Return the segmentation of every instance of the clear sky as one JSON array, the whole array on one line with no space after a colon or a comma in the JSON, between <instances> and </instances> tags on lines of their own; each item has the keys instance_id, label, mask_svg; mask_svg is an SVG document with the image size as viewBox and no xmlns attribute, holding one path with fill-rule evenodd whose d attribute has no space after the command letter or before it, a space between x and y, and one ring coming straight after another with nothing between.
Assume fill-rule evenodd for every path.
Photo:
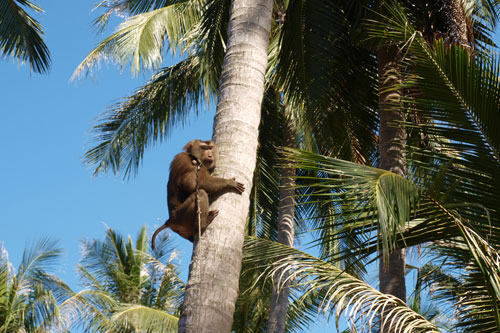
<instances>
[{"instance_id":1,"label":"clear sky","mask_svg":"<svg viewBox=\"0 0 500 333\"><path fill-rule=\"evenodd\" d=\"M46 12L35 16L45 28L45 39L52 54L52 66L49 75L31 74L28 65L18 66L17 60L0 59L0 91L1 101L0 140L1 145L0 182L0 237L9 253L10 260L17 266L25 246L42 237L57 239L65 252L58 274L73 288L78 288L78 281L74 273L76 264L80 256L80 239L103 238L107 225L122 234L136 236L142 225L146 225L150 232L168 217L166 202L166 186L171 158L192 138L206 139L211 137L213 113L206 112L183 128L177 128L170 138L147 152L138 176L125 182L121 176L107 175L92 177L92 169L82 163L82 156L91 142L90 128L99 114L122 97L129 95L146 81L146 77L132 78L128 69L123 71L111 64L103 64L94 77L70 83L70 77L77 66L105 35L97 35L91 23L97 14L91 11L95 1L67 0L63 1L42 1L38 3ZM183 254L182 264L189 263L192 245L175 235L176 243ZM183 269L183 276L187 276L187 265Z\"/></svg>"}]
</instances>

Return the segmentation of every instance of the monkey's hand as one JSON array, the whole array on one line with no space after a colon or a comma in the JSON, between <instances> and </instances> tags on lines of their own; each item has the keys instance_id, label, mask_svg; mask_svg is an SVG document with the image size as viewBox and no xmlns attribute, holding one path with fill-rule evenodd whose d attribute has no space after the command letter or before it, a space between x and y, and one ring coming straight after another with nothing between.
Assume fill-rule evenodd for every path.
<instances>
[{"instance_id":1,"label":"monkey's hand","mask_svg":"<svg viewBox=\"0 0 500 333\"><path fill-rule=\"evenodd\" d=\"M235 178L232 178L232 186L235 190L237 192L240 194L242 194L243 193L245 189L244 184L241 183L236 181Z\"/></svg>"}]
</instances>

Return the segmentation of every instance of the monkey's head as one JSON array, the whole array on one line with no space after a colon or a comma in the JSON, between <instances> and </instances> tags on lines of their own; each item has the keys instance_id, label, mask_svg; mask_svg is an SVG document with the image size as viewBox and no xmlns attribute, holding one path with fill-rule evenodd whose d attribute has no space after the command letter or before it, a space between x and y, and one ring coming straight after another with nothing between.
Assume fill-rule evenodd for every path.
<instances>
[{"instance_id":1,"label":"monkey's head","mask_svg":"<svg viewBox=\"0 0 500 333\"><path fill-rule=\"evenodd\" d=\"M191 140L183 149L195 160L202 163L209 171L213 171L215 167L218 157L218 153L217 148L214 142L210 140L205 141L199 140Z\"/></svg>"}]
</instances>

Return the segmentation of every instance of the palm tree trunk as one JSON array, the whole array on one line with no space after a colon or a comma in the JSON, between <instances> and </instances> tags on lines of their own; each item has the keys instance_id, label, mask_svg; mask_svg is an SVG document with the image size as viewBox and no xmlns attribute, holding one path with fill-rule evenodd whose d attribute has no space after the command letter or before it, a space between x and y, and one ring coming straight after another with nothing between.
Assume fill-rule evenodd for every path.
<instances>
[{"instance_id":1,"label":"palm tree trunk","mask_svg":"<svg viewBox=\"0 0 500 333\"><path fill-rule=\"evenodd\" d=\"M469 37L473 34L469 33L469 29L467 25L467 20L460 0L451 0L446 2L448 16L450 21L449 24L451 28L450 31L451 39L455 40L458 44L464 46L469 45L470 39Z\"/></svg>"},{"instance_id":2,"label":"palm tree trunk","mask_svg":"<svg viewBox=\"0 0 500 333\"><path fill-rule=\"evenodd\" d=\"M380 151L380 168L393 172L404 177L406 160L403 147L406 137L406 130L397 123L404 121L404 114L399 110L394 107L401 97L400 91L387 91L387 88L396 84L398 79L398 72L399 58L398 51L396 46L383 46L377 51L377 56L379 71L379 101L380 123L379 143ZM380 291L391 294L406 302L405 269L405 250L401 249L390 253L388 262L384 262L381 255L379 270Z\"/></svg>"},{"instance_id":3,"label":"palm tree trunk","mask_svg":"<svg viewBox=\"0 0 500 333\"><path fill-rule=\"evenodd\" d=\"M294 197L295 191L294 187L295 183L295 168L283 168L280 183L280 196L278 226L278 242L293 248L294 234L294 222L295 212ZM289 274L285 274L281 271L277 271L274 277L274 284L267 332L272 333L281 333L285 331L285 327L288 307L289 289L289 282L282 283L288 278ZM296 147L295 133L289 119L285 116L283 132L284 134L284 147Z\"/></svg>"},{"instance_id":4,"label":"palm tree trunk","mask_svg":"<svg viewBox=\"0 0 500 333\"><path fill-rule=\"evenodd\" d=\"M267 61L267 52L273 4L271 0L233 0L230 11L230 19L228 29L228 42L220 82L219 98L214 123L214 139L219 149L220 157L215 172L217 177L234 178L245 184L246 191L241 195L231 193L226 194L217 199L209 208L219 210L219 214L205 232L200 240L195 243L178 332L230 332L233 320L233 314L238 293L238 285L241 266L244 231L249 205L249 191L252 187L252 179L256 162L257 143Z\"/></svg>"},{"instance_id":5,"label":"palm tree trunk","mask_svg":"<svg viewBox=\"0 0 500 333\"><path fill-rule=\"evenodd\" d=\"M379 138L380 150L380 168L393 172L404 177L406 160L403 147L406 139L406 131L402 126L398 126L397 123L404 121L404 114L396 109L401 96L399 91L386 91L388 87L397 84L399 58L397 46L382 46L377 53L377 57L379 69L379 86L380 132ZM392 294L406 302L405 269L405 248L390 253L388 262L380 261L379 272L380 290L385 293ZM439 32L427 32L426 39L431 41L436 37L444 38L450 42L455 42L461 45L470 45L471 40L466 17L460 1L456 0L443 1L443 6L446 14L448 30ZM390 327L381 331L390 332Z\"/></svg>"}]
</instances>

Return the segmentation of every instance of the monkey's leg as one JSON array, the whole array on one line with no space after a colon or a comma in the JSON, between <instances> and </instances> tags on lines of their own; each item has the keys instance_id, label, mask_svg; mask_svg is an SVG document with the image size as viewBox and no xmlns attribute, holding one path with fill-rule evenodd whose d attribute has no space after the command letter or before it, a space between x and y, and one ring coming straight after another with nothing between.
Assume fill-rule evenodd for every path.
<instances>
[{"instance_id":1,"label":"monkey's leg","mask_svg":"<svg viewBox=\"0 0 500 333\"><path fill-rule=\"evenodd\" d=\"M206 191L200 188L199 193L199 203L201 211L200 221L201 227L201 233L203 233L208 226L212 221L216 214L214 215L215 211L209 211L209 197ZM196 232L198 232L198 223L196 223ZM196 222L198 222L198 216L196 216Z\"/></svg>"},{"instance_id":2,"label":"monkey's leg","mask_svg":"<svg viewBox=\"0 0 500 333\"><path fill-rule=\"evenodd\" d=\"M198 224L198 216L197 211L196 192L193 192L176 210L176 216L175 220L171 221L169 225L170 228L184 238L193 241L194 235L199 233ZM200 219L201 221L201 231L203 232L209 224L208 219L209 212L208 211L208 205L209 203L207 194L204 190L200 189L199 194L201 213Z\"/></svg>"}]
</instances>

